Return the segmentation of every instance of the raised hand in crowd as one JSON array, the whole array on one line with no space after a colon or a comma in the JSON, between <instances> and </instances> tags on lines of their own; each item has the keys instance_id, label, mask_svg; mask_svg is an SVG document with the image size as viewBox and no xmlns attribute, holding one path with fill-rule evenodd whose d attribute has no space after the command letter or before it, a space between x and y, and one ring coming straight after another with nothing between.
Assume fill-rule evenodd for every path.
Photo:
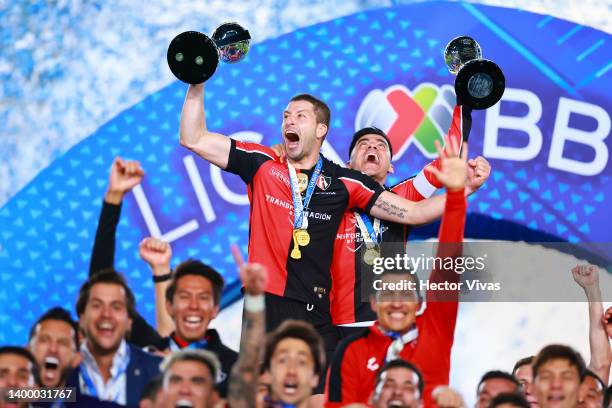
<instances>
[{"instance_id":1,"label":"raised hand in crowd","mask_svg":"<svg viewBox=\"0 0 612 408\"><path fill-rule=\"evenodd\" d=\"M111 204L120 204L122 201L125 194L141 182L144 175L144 171L138 161L127 161L117 156L114 161L111 167L109 181L108 189L105 195L105 201Z\"/></svg>"},{"instance_id":2,"label":"raised hand in crowd","mask_svg":"<svg viewBox=\"0 0 612 408\"><path fill-rule=\"evenodd\" d=\"M612 362L612 351L609 341L607 328L607 324L604 324L604 315L601 292L599 282L599 268L594 265L587 264L585 265L578 265L571 269L572 275L576 283L583 288L588 302L589 316L589 343L591 358L588 368L597 374L601 379L609 379L610 365Z\"/></svg>"},{"instance_id":3,"label":"raised hand in crowd","mask_svg":"<svg viewBox=\"0 0 612 408\"><path fill-rule=\"evenodd\" d=\"M156 314L157 332L162 336L168 336L176 329L173 321L166 309L166 291L170 283L170 278L171 272L170 263L172 255L172 250L169 244L157 238L151 237L147 237L140 242L139 249L140 257L148 264L152 272L155 283L155 292Z\"/></svg>"},{"instance_id":4,"label":"raised hand in crowd","mask_svg":"<svg viewBox=\"0 0 612 408\"><path fill-rule=\"evenodd\" d=\"M243 407L250 407L254 403L257 392L257 386L260 374L260 359L265 341L265 302L264 293L268 277L266 266L255 263L245 263L238 247L234 245L231 249L234 257L245 292L244 311L239 358L232 369L229 386L228 399L229 404L232 408Z\"/></svg>"}]
</instances>

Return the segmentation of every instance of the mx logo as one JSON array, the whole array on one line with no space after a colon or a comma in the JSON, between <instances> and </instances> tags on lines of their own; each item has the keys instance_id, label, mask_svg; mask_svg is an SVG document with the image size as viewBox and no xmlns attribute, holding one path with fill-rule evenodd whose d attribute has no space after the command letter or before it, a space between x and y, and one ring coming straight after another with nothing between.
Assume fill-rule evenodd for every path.
<instances>
[{"instance_id":1,"label":"mx logo","mask_svg":"<svg viewBox=\"0 0 612 408\"><path fill-rule=\"evenodd\" d=\"M365 97L358 110L355 122L355 130L370 126L375 126L386 132L392 145L394 161L400 158L409 146L413 142L427 158L436 158L437 154L434 142L438 139L443 145L445 136L451 124L455 99L454 88L447 84L440 86L430 83L421 83L412 92L402 85L394 85L383 91L379 89L372 90Z\"/></svg>"}]
</instances>

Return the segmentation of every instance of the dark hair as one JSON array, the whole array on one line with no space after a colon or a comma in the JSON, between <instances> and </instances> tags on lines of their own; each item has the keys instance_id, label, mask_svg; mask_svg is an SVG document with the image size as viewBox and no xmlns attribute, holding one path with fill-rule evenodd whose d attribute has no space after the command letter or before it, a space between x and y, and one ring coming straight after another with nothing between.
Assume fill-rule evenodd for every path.
<instances>
[{"instance_id":1,"label":"dark hair","mask_svg":"<svg viewBox=\"0 0 612 408\"><path fill-rule=\"evenodd\" d=\"M285 321L276 329L268 335L266 341L263 364L264 372L270 369L270 361L278 343L287 338L292 338L304 341L309 347L315 366L315 373L320 376L323 374L323 370L325 366L325 354L322 337L315 331L312 325L306 322L298 320L292 320L290 319Z\"/></svg>"},{"instance_id":2,"label":"dark hair","mask_svg":"<svg viewBox=\"0 0 612 408\"><path fill-rule=\"evenodd\" d=\"M352 151L359 140L364 136L369 134L373 134L378 135L384 138L388 145L390 154L391 160L393 156L392 146L390 141L386 133L380 129L376 127L370 126L372 127L366 127L361 129L354 133L352 140L349 147L348 155L350 161Z\"/></svg>"},{"instance_id":3,"label":"dark hair","mask_svg":"<svg viewBox=\"0 0 612 408\"><path fill-rule=\"evenodd\" d=\"M612 400L612 385L610 385L606 390L604 396L603 408L610 408L610 403Z\"/></svg>"},{"instance_id":4,"label":"dark hair","mask_svg":"<svg viewBox=\"0 0 612 408\"><path fill-rule=\"evenodd\" d=\"M583 380L588 376L589 376L595 379L598 384L600 385L602 390L604 390L606 389L606 385L602 379L594 372L591 370L587 368L586 370L585 368L585 374Z\"/></svg>"},{"instance_id":5,"label":"dark hair","mask_svg":"<svg viewBox=\"0 0 612 408\"><path fill-rule=\"evenodd\" d=\"M161 375L158 375L150 380L150 381L146 383L141 392L140 395L139 401L146 400L150 400L156 402L157 393L161 389L163 381L161 380L163 379Z\"/></svg>"},{"instance_id":6,"label":"dark hair","mask_svg":"<svg viewBox=\"0 0 612 408\"><path fill-rule=\"evenodd\" d=\"M375 388L376 388L381 380L383 373L391 369L400 368L404 368L412 371L416 373L418 378L418 387L420 395L424 394L423 393L424 385L424 380L420 371L416 366L409 362L405 360L401 359L395 359L385 364L378 372L376 377Z\"/></svg>"},{"instance_id":7,"label":"dark hair","mask_svg":"<svg viewBox=\"0 0 612 408\"><path fill-rule=\"evenodd\" d=\"M331 117L331 113L329 108L327 104L321 100L309 94L299 94L294 96L290 100L290 102L297 101L305 101L309 102L313 105L314 111L316 117L317 123L321 123L325 125L329 131Z\"/></svg>"},{"instance_id":8,"label":"dark hair","mask_svg":"<svg viewBox=\"0 0 612 408\"><path fill-rule=\"evenodd\" d=\"M517 370L521 367L525 365L532 365L534 358L534 356L529 356L520 359L516 362L512 370L512 375L515 375Z\"/></svg>"},{"instance_id":9,"label":"dark hair","mask_svg":"<svg viewBox=\"0 0 612 408\"><path fill-rule=\"evenodd\" d=\"M127 310L130 318L136 318L135 298L124 277L118 272L111 268L108 268L91 275L88 280L84 282L80 289L76 305L76 311L79 318L84 312L89 299L91 288L95 285L100 283L111 284L115 284L121 286L125 292Z\"/></svg>"},{"instance_id":10,"label":"dark hair","mask_svg":"<svg viewBox=\"0 0 612 408\"><path fill-rule=\"evenodd\" d=\"M166 291L166 300L171 303L173 303L173 298L177 289L178 282L183 276L190 275L199 276L205 278L211 283L213 290L213 296L215 305L218 305L224 285L224 281L222 276L217 271L211 267L198 260L188 259L177 266L173 273L172 279Z\"/></svg>"},{"instance_id":11,"label":"dark hair","mask_svg":"<svg viewBox=\"0 0 612 408\"><path fill-rule=\"evenodd\" d=\"M488 408L494 408L500 405L505 404L509 404L517 407L524 408L531 408L528 402L524 396L520 394L516 393L501 393L494 397L489 404Z\"/></svg>"},{"instance_id":12,"label":"dark hair","mask_svg":"<svg viewBox=\"0 0 612 408\"><path fill-rule=\"evenodd\" d=\"M40 316L36 322L32 326L30 330L28 338L28 342L31 341L36 331L36 327L43 322L49 320L53 320L65 322L67 324L73 329L74 340L75 348L79 349L78 348L79 344L78 337L78 330L79 330L77 322L72 319L70 312L65 309L61 307L53 307Z\"/></svg>"},{"instance_id":13,"label":"dark hair","mask_svg":"<svg viewBox=\"0 0 612 408\"><path fill-rule=\"evenodd\" d=\"M6 354L11 354L20 356L25 358L32 363L32 370L31 372L36 383L36 384L40 385L41 384L39 376L39 368L35 358L31 352L27 349L23 347L17 346L2 346L0 349L0 356Z\"/></svg>"},{"instance_id":14,"label":"dark hair","mask_svg":"<svg viewBox=\"0 0 612 408\"><path fill-rule=\"evenodd\" d=\"M560 359L564 359L568 361L570 365L576 367L581 382L584 378L586 369L585 363L580 354L570 347L564 345L552 344L544 347L536 356L532 365L534 381L537 376L540 367L551 360Z\"/></svg>"},{"instance_id":15,"label":"dark hair","mask_svg":"<svg viewBox=\"0 0 612 408\"><path fill-rule=\"evenodd\" d=\"M493 379L503 379L512 382L516 387L517 392L520 388L520 384L515 377L507 372L499 370L492 370L485 373L478 384L477 389L477 394L480 394L482 384L486 381Z\"/></svg>"}]
</instances>

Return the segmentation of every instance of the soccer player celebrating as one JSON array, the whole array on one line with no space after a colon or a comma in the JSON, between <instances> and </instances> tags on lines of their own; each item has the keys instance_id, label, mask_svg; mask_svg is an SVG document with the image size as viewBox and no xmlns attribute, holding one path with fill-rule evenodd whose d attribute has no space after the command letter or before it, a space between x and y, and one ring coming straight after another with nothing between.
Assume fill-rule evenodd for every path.
<instances>
[{"instance_id":1,"label":"soccer player celebrating","mask_svg":"<svg viewBox=\"0 0 612 408\"><path fill-rule=\"evenodd\" d=\"M180 143L216 166L239 175L248 187L251 209L250 216L249 261L264 264L271 275L266 290L266 324L269 332L287 318L295 318L311 322L324 338L327 352L332 354L337 342L337 331L332 325L329 311L330 271L333 243L338 226L345 211L350 208L358 208L379 218L407 224L421 224L432 220L443 203L443 198L432 198L430 202L413 203L382 189L380 185L361 173L343 168L320 156L321 145L328 132L330 120L330 111L326 104L312 96L304 94L293 97L283 112L282 135L288 158L287 163L282 163L271 149L258 144L241 142L207 130L204 109L204 84L189 86L181 115L180 128Z\"/></svg>"},{"instance_id":2,"label":"soccer player celebrating","mask_svg":"<svg viewBox=\"0 0 612 408\"><path fill-rule=\"evenodd\" d=\"M77 361L78 341L78 325L72 319L68 311L59 307L54 307L43 314L31 328L28 347L36 359L40 372L41 385L45 387L60 387L64 385L70 371L73 367L73 363Z\"/></svg>"},{"instance_id":3,"label":"soccer player celebrating","mask_svg":"<svg viewBox=\"0 0 612 408\"><path fill-rule=\"evenodd\" d=\"M450 290L437 293L427 292L427 300L445 300L429 302L425 311L418 321L416 315L422 299L416 297L415 291L400 291L400 297L393 291L379 291L371 299L371 306L378 318L375 324L363 330L359 336L348 337L340 344L331 364L327 387L327 406L339 406L351 403L366 402L374 387L377 370L387 362L399 358L411 361L423 374L425 382L424 401L426 407L431 406L432 390L439 386L448 384L450 368L450 354L453 342L458 305L458 292ZM465 222L466 206L464 191L467 174L467 144L463 148L460 159L458 143L450 139L443 152L437 142L441 163L441 170L435 169L431 170L448 190L439 236L438 258L459 256ZM383 284L394 283L409 280L418 284L410 270L392 269L382 275ZM458 282L458 275L453 271L440 271L435 268L429 282Z\"/></svg>"},{"instance_id":4,"label":"soccer player celebrating","mask_svg":"<svg viewBox=\"0 0 612 408\"><path fill-rule=\"evenodd\" d=\"M340 224L334 245L334 253L331 269L332 280L331 303L331 312L333 323L338 326L344 336L355 332L355 327L370 325L376 317L367 302L362 302L362 277L366 274L372 274L371 265L375 256L394 257L396 253L403 254L409 231L408 226L376 219L372 220L361 211L347 211ZM349 149L349 167L367 174L384 187L389 173L393 173L391 144L383 131L376 128L364 128L355 133ZM430 196L442 185L433 174L426 170L432 167L439 168L439 160L434 160L414 177L407 179L388 189L392 192L412 201L420 201ZM465 191L467 195L475 192L486 180L490 173L490 166L487 160L480 156L468 161L468 179ZM453 120L446 139L453 140L461 146L462 141L466 140L470 130L471 120L470 111L459 105L454 110Z\"/></svg>"}]
</instances>

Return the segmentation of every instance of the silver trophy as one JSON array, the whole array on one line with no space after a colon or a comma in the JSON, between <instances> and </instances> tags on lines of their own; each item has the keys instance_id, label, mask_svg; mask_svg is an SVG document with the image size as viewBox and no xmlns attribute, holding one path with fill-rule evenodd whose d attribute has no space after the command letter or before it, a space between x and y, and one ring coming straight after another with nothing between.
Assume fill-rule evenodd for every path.
<instances>
[{"instance_id":1,"label":"silver trophy","mask_svg":"<svg viewBox=\"0 0 612 408\"><path fill-rule=\"evenodd\" d=\"M459 103L475 109L486 109L492 106L500 100L505 89L505 79L502 71L494 62L482 58L482 52L478 43L470 37L461 36L453 39L447 45L444 52L445 62L450 72L458 76L455 81L455 90Z\"/></svg>"}]
</instances>

